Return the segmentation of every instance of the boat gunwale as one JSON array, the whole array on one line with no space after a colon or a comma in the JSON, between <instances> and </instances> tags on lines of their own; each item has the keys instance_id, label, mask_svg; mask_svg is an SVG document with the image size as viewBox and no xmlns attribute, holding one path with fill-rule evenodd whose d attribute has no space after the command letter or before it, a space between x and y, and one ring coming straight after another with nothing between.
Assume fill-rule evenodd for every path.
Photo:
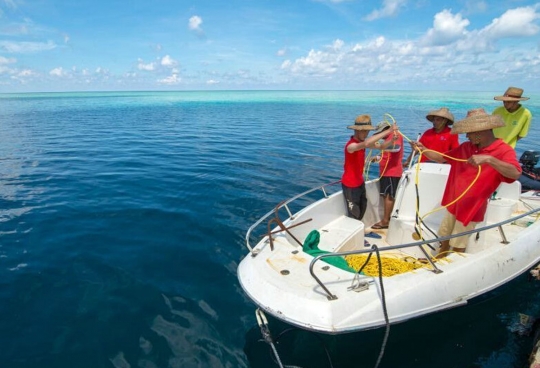
<instances>
[{"instance_id":1,"label":"boat gunwale","mask_svg":"<svg viewBox=\"0 0 540 368\"><path fill-rule=\"evenodd\" d=\"M255 228L256 228L265 220L269 217L274 214L282 208L286 208L289 215L289 217L282 222L291 221L298 215L305 210L310 206L315 204L319 201L323 199L327 198L340 192L340 191L328 195L325 188L341 183L341 180L333 182L315 187L296 195L284 201L279 203L270 211L257 220L254 224L250 226L246 233L245 239L247 247L252 256L256 256L257 252L254 248L258 245L251 246L250 242L251 234ZM291 213L288 207L289 204L301 198L305 197L309 194L319 190L323 192L323 197L316 200L312 202L301 210L294 214ZM369 182L379 181L376 179ZM260 242L256 243L259 244Z\"/></svg>"}]
</instances>

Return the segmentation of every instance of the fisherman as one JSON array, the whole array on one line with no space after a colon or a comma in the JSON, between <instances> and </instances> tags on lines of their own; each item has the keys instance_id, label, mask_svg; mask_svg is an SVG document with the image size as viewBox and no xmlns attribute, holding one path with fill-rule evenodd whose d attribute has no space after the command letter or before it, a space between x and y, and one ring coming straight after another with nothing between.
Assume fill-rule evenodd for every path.
<instances>
[{"instance_id":1,"label":"fisherman","mask_svg":"<svg viewBox=\"0 0 540 368\"><path fill-rule=\"evenodd\" d=\"M503 101L503 106L500 106L495 109L492 114L501 116L503 119L505 124L504 126L493 130L495 137L503 139L507 143L513 148L515 148L517 141L527 136L532 118L532 113L518 102L528 100L530 99L527 97L522 97L523 89L515 87L509 87L506 91L503 96L495 96L493 100Z\"/></svg>"},{"instance_id":2,"label":"fisherman","mask_svg":"<svg viewBox=\"0 0 540 368\"><path fill-rule=\"evenodd\" d=\"M501 182L511 183L518 179L522 171L515 152L512 147L494 136L493 129L504 126L504 122L500 116L487 114L483 108L468 110L466 118L456 123L452 129L452 133L456 134L465 133L468 141L461 144L456 148L448 151L443 154L431 151L423 152L429 159L441 163L446 162L451 165L450 171L442 200L442 204L447 210L438 231L438 236L445 237L474 229L477 223L483 221L489 199ZM450 251L459 252L465 252L469 236L462 236L442 241L437 257L442 257ZM415 148L421 152L427 148L420 142L415 142Z\"/></svg>"},{"instance_id":3,"label":"fisherman","mask_svg":"<svg viewBox=\"0 0 540 368\"><path fill-rule=\"evenodd\" d=\"M360 220L363 218L367 207L367 201L365 185L363 176L366 148L378 149L381 145L380 140L395 132L394 137L398 137L398 128L396 124L392 124L392 128L376 134L368 138L369 131L375 129L371 122L371 116L364 114L356 117L354 124L346 128L354 130L354 135L351 136L344 149L344 171L342 177L342 187L347 206L348 216Z\"/></svg>"},{"instance_id":4,"label":"fisherman","mask_svg":"<svg viewBox=\"0 0 540 368\"><path fill-rule=\"evenodd\" d=\"M454 117L447 107L442 107L439 109L431 111L427 114L426 119L432 123L433 127L426 130L418 140L428 149L440 152L445 152L459 146L458 134L451 134L451 127L454 122ZM403 164L403 167L408 167L412 158L413 153L411 153ZM430 160L426 155L422 155L420 162L425 162Z\"/></svg>"},{"instance_id":5,"label":"fisherman","mask_svg":"<svg viewBox=\"0 0 540 368\"><path fill-rule=\"evenodd\" d=\"M387 229L389 225L391 214L394 206L397 188L403 171L402 163L403 153L403 139L402 135L396 132L392 135L388 135L378 148L382 150L381 154L375 157L375 161L379 163L379 172L380 176L379 183L379 191L383 204L383 218L377 223L371 226L372 229ZM391 124L387 122L381 122L377 128L376 133L391 129Z\"/></svg>"}]
</instances>

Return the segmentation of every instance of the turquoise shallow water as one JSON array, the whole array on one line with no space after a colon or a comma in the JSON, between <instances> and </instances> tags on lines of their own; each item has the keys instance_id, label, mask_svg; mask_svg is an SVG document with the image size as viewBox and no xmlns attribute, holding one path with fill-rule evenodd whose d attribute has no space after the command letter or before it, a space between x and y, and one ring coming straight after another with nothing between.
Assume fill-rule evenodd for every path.
<instances>
[{"instance_id":1,"label":"turquoise shallow water","mask_svg":"<svg viewBox=\"0 0 540 368\"><path fill-rule=\"evenodd\" d=\"M250 225L280 201L315 186L340 179L342 167L342 149L350 133L346 128L357 114L368 113L378 122L386 112L392 115L410 139L430 126L424 117L429 110L448 105L459 120L469 108L483 107L490 111L500 103L491 99L497 92L449 92L349 91L225 92L147 92L0 95L0 315L0 367L275 367L268 346L261 342L252 304L243 293L236 278L236 265L245 254L244 235ZM382 367L522 367L532 341L515 333L518 312L540 315L538 285L521 278L490 298L474 305L393 326ZM334 367L373 366L378 355L383 330L340 336L324 336L292 331L280 336L279 349L287 363L308 367L329 367L324 348L330 353ZM529 136L518 144L518 152L536 148L540 130L534 122ZM532 99L526 103L536 117L540 116L540 95L528 94ZM289 327L271 319L276 335Z\"/></svg>"}]
</instances>

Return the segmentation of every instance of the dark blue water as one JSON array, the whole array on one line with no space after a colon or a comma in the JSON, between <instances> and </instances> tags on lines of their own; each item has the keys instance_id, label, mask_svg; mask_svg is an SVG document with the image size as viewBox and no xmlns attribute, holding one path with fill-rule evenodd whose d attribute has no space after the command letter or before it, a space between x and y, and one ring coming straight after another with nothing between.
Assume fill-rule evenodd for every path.
<instances>
[{"instance_id":1,"label":"dark blue water","mask_svg":"<svg viewBox=\"0 0 540 368\"><path fill-rule=\"evenodd\" d=\"M424 117L429 110L448 105L459 120L469 108L484 107L489 111L499 104L491 99L498 93L340 92L181 92L177 93L136 93L0 95L0 367L275 367L268 345L261 341L252 303L243 293L236 278L236 267L246 252L244 237L248 227L278 202L317 185L339 180L342 168L342 149L350 133L346 128L359 113L371 113L375 122L382 120L384 113L390 113L411 139L430 126ZM470 306L393 326L381 367L523 367L531 346L531 338L515 333L519 313L540 315L539 285L521 278L488 299ZM384 329L333 337L298 331L271 318L270 322L284 363L308 367L373 367L379 354ZM517 151L535 148L540 130L535 126L528 137L519 143ZM540 95L526 104L536 116L540 116Z\"/></svg>"}]
</instances>

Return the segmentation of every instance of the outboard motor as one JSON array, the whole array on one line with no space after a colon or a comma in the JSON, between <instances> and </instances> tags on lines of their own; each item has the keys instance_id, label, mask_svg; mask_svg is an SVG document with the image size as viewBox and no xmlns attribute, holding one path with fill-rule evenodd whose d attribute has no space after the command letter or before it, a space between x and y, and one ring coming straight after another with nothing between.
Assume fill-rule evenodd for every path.
<instances>
[{"instance_id":1,"label":"outboard motor","mask_svg":"<svg viewBox=\"0 0 540 368\"><path fill-rule=\"evenodd\" d=\"M531 150L528 150L524 152L523 153L519 159L519 161L522 165L528 169L532 170L535 167L539 160L540 156L540 152Z\"/></svg>"},{"instance_id":2,"label":"outboard motor","mask_svg":"<svg viewBox=\"0 0 540 368\"><path fill-rule=\"evenodd\" d=\"M522 166L522 174L519 179L522 185L522 191L534 190L539 191L540 189L540 168L535 168L535 166L538 162L540 157L540 152L531 150L528 150L523 153L519 159L519 161Z\"/></svg>"}]
</instances>

